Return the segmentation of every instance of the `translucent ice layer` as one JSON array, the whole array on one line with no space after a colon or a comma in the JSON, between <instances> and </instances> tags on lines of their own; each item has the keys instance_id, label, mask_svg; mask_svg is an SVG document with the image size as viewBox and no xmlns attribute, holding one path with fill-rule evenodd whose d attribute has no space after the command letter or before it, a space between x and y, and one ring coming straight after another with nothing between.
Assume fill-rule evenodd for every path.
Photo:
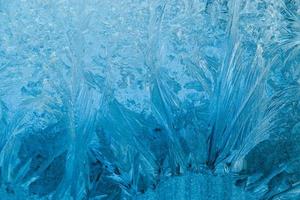
<instances>
[{"instance_id":1,"label":"translucent ice layer","mask_svg":"<svg viewBox=\"0 0 300 200\"><path fill-rule=\"evenodd\" d=\"M0 200L156 200L300 200L300 0L70 0L0 0Z\"/></svg>"}]
</instances>

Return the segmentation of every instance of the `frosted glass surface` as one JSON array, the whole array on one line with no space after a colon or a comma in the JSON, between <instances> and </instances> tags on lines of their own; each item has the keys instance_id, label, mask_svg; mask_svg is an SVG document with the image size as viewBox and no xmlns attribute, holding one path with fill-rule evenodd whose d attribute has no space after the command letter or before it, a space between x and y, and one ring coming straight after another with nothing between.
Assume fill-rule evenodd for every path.
<instances>
[{"instance_id":1,"label":"frosted glass surface","mask_svg":"<svg viewBox=\"0 0 300 200\"><path fill-rule=\"evenodd\" d=\"M0 200L300 200L300 0L294 0L0 0Z\"/></svg>"}]
</instances>

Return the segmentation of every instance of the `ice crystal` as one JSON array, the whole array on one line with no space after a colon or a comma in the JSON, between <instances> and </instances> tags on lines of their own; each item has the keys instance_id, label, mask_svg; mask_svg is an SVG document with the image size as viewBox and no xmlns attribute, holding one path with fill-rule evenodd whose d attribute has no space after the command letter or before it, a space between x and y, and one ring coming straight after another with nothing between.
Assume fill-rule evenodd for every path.
<instances>
[{"instance_id":1,"label":"ice crystal","mask_svg":"<svg viewBox=\"0 0 300 200\"><path fill-rule=\"evenodd\" d=\"M300 200L300 0L69 0L0 0L0 200L97 200L102 199L173 200L257 200Z\"/></svg>"}]
</instances>

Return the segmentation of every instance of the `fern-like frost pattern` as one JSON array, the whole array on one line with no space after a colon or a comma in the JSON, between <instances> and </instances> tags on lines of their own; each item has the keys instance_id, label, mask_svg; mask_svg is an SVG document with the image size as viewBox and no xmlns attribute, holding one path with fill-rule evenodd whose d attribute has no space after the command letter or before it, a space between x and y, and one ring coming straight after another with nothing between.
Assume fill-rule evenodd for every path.
<instances>
[{"instance_id":1,"label":"fern-like frost pattern","mask_svg":"<svg viewBox=\"0 0 300 200\"><path fill-rule=\"evenodd\" d=\"M0 200L176 200L300 200L300 0L66 0L0 0Z\"/></svg>"}]
</instances>

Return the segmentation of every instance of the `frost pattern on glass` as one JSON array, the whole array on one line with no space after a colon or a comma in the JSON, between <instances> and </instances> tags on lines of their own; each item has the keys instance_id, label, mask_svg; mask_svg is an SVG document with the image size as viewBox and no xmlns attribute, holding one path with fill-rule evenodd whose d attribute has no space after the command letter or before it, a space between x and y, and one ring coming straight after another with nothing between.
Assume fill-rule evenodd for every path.
<instances>
[{"instance_id":1,"label":"frost pattern on glass","mask_svg":"<svg viewBox=\"0 0 300 200\"><path fill-rule=\"evenodd\" d=\"M98 200L102 199L139 200L292 200L300 200L300 0L65 0L0 0L0 200Z\"/></svg>"}]
</instances>

